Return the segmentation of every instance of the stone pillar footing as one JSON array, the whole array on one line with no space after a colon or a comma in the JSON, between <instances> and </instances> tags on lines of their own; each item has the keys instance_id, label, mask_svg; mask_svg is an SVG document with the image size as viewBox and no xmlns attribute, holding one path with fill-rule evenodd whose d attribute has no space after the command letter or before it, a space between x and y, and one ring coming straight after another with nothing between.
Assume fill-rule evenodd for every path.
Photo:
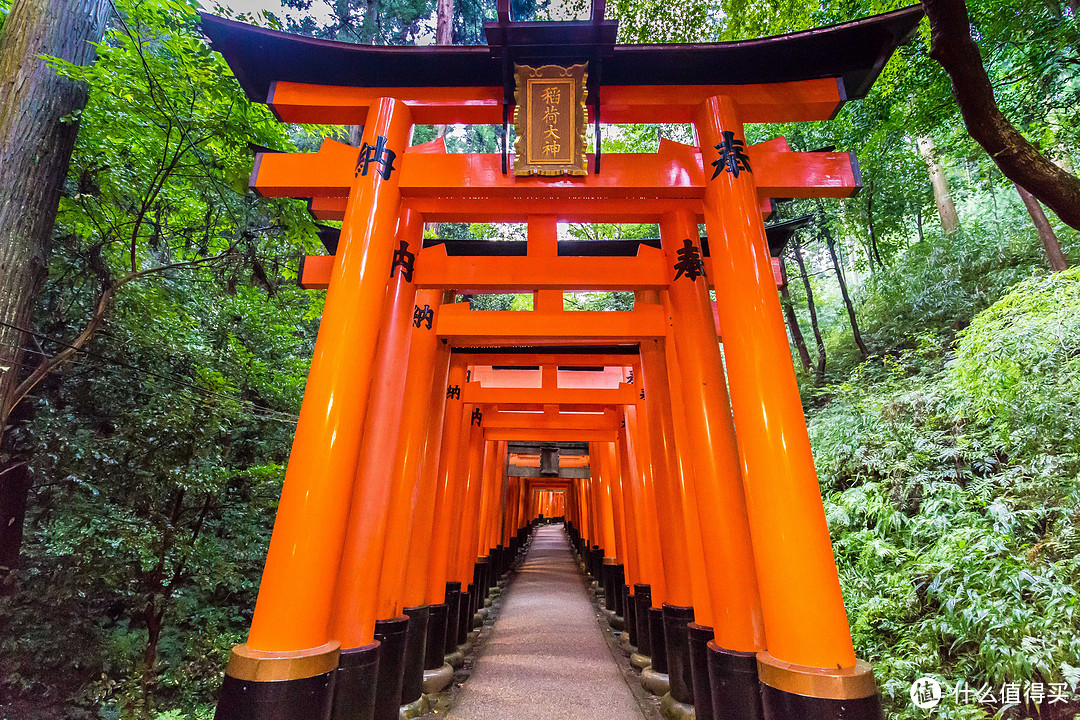
<instances>
[{"instance_id":1,"label":"stone pillar footing","mask_svg":"<svg viewBox=\"0 0 1080 720\"><path fill-rule=\"evenodd\" d=\"M662 697L670 692L670 683L667 673L657 672L651 665L642 670L641 677L641 686L654 695Z\"/></svg>"},{"instance_id":2,"label":"stone pillar footing","mask_svg":"<svg viewBox=\"0 0 1080 720\"><path fill-rule=\"evenodd\" d=\"M423 686L423 692L427 695L433 695L443 691L452 682L454 669L450 664L444 663L438 668L424 671Z\"/></svg>"},{"instance_id":3,"label":"stone pillar footing","mask_svg":"<svg viewBox=\"0 0 1080 720\"><path fill-rule=\"evenodd\" d=\"M419 698L411 702L400 706L398 720L412 720L428 712L430 708L430 703L425 695L421 695Z\"/></svg>"},{"instance_id":4,"label":"stone pillar footing","mask_svg":"<svg viewBox=\"0 0 1080 720\"><path fill-rule=\"evenodd\" d=\"M695 705L680 702L674 699L670 692L662 697L660 705L660 711L665 720L696 720Z\"/></svg>"}]
</instances>

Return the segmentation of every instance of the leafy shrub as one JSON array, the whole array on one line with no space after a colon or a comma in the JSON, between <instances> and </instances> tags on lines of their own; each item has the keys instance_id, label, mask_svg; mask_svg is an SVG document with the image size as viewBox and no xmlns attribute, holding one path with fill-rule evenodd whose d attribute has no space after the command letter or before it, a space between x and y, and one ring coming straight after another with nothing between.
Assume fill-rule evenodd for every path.
<instances>
[{"instance_id":1,"label":"leafy shrub","mask_svg":"<svg viewBox=\"0 0 1080 720\"><path fill-rule=\"evenodd\" d=\"M1080 270L1026 280L975 319L958 340L955 358L940 357L928 342L899 359L861 367L846 384L833 387L834 400L810 417L809 427L857 651L875 663L890 717L915 718L924 715L909 702L908 690L915 679L926 674L953 688L958 680L1000 688L1003 682L1067 682L1074 691L1080 676L1080 540L1075 529L1080 515L1080 459L1076 453L1077 347L1080 342ZM984 717L987 709L945 698L938 714L944 718Z\"/></svg>"}]
</instances>

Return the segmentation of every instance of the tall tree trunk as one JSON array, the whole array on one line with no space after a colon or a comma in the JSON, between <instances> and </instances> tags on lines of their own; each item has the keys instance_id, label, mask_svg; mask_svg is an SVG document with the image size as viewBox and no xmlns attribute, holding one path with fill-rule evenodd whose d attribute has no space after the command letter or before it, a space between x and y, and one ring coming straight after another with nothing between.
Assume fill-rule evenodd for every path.
<instances>
[{"instance_id":1,"label":"tall tree trunk","mask_svg":"<svg viewBox=\"0 0 1080 720\"><path fill-rule=\"evenodd\" d=\"M17 566L23 533L24 519L31 477L26 461L14 461L0 471L0 596L10 593L14 588L14 571ZM4 631L0 627L0 635Z\"/></svg>"},{"instance_id":2,"label":"tall tree trunk","mask_svg":"<svg viewBox=\"0 0 1080 720\"><path fill-rule=\"evenodd\" d=\"M437 22L436 33L436 44L441 45L448 45L452 44L453 23L454 13L454 0L438 0L436 18Z\"/></svg>"},{"instance_id":3,"label":"tall tree trunk","mask_svg":"<svg viewBox=\"0 0 1080 720\"><path fill-rule=\"evenodd\" d=\"M828 228L823 223L822 228L840 288L849 319L855 341L864 360L869 354L861 335L858 325L853 305L849 296L848 290L842 269L835 248L835 242Z\"/></svg>"},{"instance_id":4,"label":"tall tree trunk","mask_svg":"<svg viewBox=\"0 0 1080 720\"><path fill-rule=\"evenodd\" d=\"M1008 178L1028 191L1057 214L1067 224L1080 231L1080 178L1065 171L1044 155L1009 122L998 106L977 45L972 38L972 26L964 0L923 0L922 4L929 18L931 33L931 57L942 65L951 80L953 91L969 134L981 145Z\"/></svg>"},{"instance_id":5,"label":"tall tree trunk","mask_svg":"<svg viewBox=\"0 0 1080 720\"><path fill-rule=\"evenodd\" d=\"M346 129L348 133L348 143L355 147L360 147L362 143L362 138L365 125L347 125Z\"/></svg>"},{"instance_id":6,"label":"tall tree trunk","mask_svg":"<svg viewBox=\"0 0 1080 720\"><path fill-rule=\"evenodd\" d=\"M1038 200L1018 184L1014 184L1036 227L1040 241L1046 253L1051 269L1055 272L1065 271L1069 266L1059 241L1044 212Z\"/></svg>"},{"instance_id":7,"label":"tall tree trunk","mask_svg":"<svg viewBox=\"0 0 1080 720\"><path fill-rule=\"evenodd\" d=\"M781 272L785 281L780 287L782 302L790 334L796 347L799 358L805 372L809 372L811 365L810 356L805 341L786 282L787 274L786 265L783 258L780 258Z\"/></svg>"},{"instance_id":8,"label":"tall tree trunk","mask_svg":"<svg viewBox=\"0 0 1080 720\"><path fill-rule=\"evenodd\" d=\"M30 327L36 297L43 283L59 199L77 133L77 124L61 120L86 104L86 89L80 84L59 76L40 56L55 56L80 65L92 62L96 54L92 43L101 39L111 4L106 0L15 0L0 35L0 369L0 444L18 397L16 393L24 360L22 328ZM0 518L22 517L28 484L20 480L20 488L0 489ZM0 484L21 476L19 472L0 473ZM9 571L0 570L0 586L13 566L4 561ZM8 461L8 468L21 462L18 458Z\"/></svg>"},{"instance_id":9,"label":"tall tree trunk","mask_svg":"<svg viewBox=\"0 0 1080 720\"><path fill-rule=\"evenodd\" d=\"M157 669L156 665L162 628L163 612L157 608L158 603L162 601L155 595L151 595L144 613L144 618L147 628L147 641L144 648L143 669L140 681L142 697L142 717L146 720L152 718L155 705L155 694L157 682Z\"/></svg>"},{"instance_id":10,"label":"tall tree trunk","mask_svg":"<svg viewBox=\"0 0 1080 720\"><path fill-rule=\"evenodd\" d=\"M29 327L36 295L43 281L54 221L77 130L76 124L60 120L83 106L87 97L84 86L57 75L40 56L50 54L81 65L92 61L95 53L92 44L101 38L110 3L105 0L15 0L0 36L0 324L0 366L10 368L0 373L0 433L6 424L15 400L13 394L23 357L23 333L9 326Z\"/></svg>"},{"instance_id":11,"label":"tall tree trunk","mask_svg":"<svg viewBox=\"0 0 1080 720\"><path fill-rule=\"evenodd\" d=\"M922 213L921 205L916 205L916 223L918 238L918 242L921 244L925 242Z\"/></svg>"},{"instance_id":12,"label":"tall tree trunk","mask_svg":"<svg viewBox=\"0 0 1080 720\"><path fill-rule=\"evenodd\" d=\"M817 317L816 308L809 278L801 251L801 245L798 241L792 244L794 257L799 267L807 300L810 319L817 350L817 361L815 373L815 383L820 386L824 381L824 375L826 368L826 352Z\"/></svg>"},{"instance_id":13,"label":"tall tree trunk","mask_svg":"<svg viewBox=\"0 0 1080 720\"><path fill-rule=\"evenodd\" d=\"M454 9L455 9L454 0L437 0L436 15L436 44L441 45L448 45L452 44ZM446 124L435 125L436 131L436 137L441 138L445 137L447 130Z\"/></svg>"},{"instance_id":14,"label":"tall tree trunk","mask_svg":"<svg viewBox=\"0 0 1080 720\"><path fill-rule=\"evenodd\" d=\"M957 213L947 178L939 162L935 145L931 137L918 137L917 142L919 152L928 168L941 225L946 235L952 235L958 228L959 222Z\"/></svg>"},{"instance_id":15,"label":"tall tree trunk","mask_svg":"<svg viewBox=\"0 0 1080 720\"><path fill-rule=\"evenodd\" d=\"M455 9L454 0L437 0L436 11L436 45L450 45L453 41L453 22ZM445 124L438 124L435 128L437 138L445 138L449 127ZM425 228L432 230L437 237L441 228L441 223L428 223Z\"/></svg>"}]
</instances>

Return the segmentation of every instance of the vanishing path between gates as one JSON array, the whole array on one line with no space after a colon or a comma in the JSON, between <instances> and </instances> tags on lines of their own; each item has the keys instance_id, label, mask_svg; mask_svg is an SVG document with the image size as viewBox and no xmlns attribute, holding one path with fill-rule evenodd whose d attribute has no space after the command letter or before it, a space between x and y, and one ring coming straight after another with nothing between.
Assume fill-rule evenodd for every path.
<instances>
[{"instance_id":1,"label":"vanishing path between gates","mask_svg":"<svg viewBox=\"0 0 1080 720\"><path fill-rule=\"evenodd\" d=\"M447 717L451 720L492 720L510 718L517 720L640 720L644 716L608 648L561 526L542 526L538 528L520 571L508 590L508 596L489 639L461 693Z\"/></svg>"}]
</instances>

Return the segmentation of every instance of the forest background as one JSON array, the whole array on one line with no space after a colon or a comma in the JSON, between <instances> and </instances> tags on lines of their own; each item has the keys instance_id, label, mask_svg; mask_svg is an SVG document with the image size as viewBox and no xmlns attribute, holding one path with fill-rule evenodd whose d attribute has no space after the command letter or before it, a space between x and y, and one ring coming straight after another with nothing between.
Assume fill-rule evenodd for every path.
<instances>
[{"instance_id":1,"label":"forest background","mask_svg":"<svg viewBox=\"0 0 1080 720\"><path fill-rule=\"evenodd\" d=\"M322 250L302 203L257 198L246 188L252 146L312 150L325 134L347 139L348 128L284 126L247 100L220 57L209 51L187 0L114 0L93 66L54 63L57 71L86 85L89 101L67 119L79 128L25 359L0 368L22 378L49 367L9 418L1 465L26 457L28 490L21 551L0 589L0 715L13 718L210 718L228 650L246 634L321 310L321 296L295 287L299 255ZM1080 270L1050 271L1048 229L1067 258L1080 259L1080 237L1050 213L1040 232L1020 193L966 132L944 72L930 57L926 22L917 37L889 62L870 95L829 122L748 128L752 142L784 134L797 151L830 146L857 153L866 188L849 201L781 203L776 219L810 217L783 257L790 282L782 296L857 654L876 664L889 718L923 717L907 696L919 676L995 690L993 703L942 701L941 718L1028 717L997 692L1008 684L1080 682ZM1080 132L1080 20L1076 0L969 0L974 35L1005 116L1060 166L1072 172ZM851 0L614 1L622 43L734 40L800 30L894 9L901 3ZM360 43L478 42L495 5L479 0L338 0L317 17L309 0L288 0L290 21L263 14L248 20ZM690 141L686 126L605 128L604 151L654 151L660 137ZM452 151L494 149L495 128L418 128L416 143L444 131ZM565 237L650 237L656 226L565 226ZM441 237L511 238L522 231L514 226L443 225ZM568 308L627 308L633 299L617 294L568 294ZM565 16L585 8L514 0L514 18ZM527 309L528 295L473 297L476 306ZM1043 703L1043 717L1071 717L1078 707ZM11 1L0 0L0 24Z\"/></svg>"}]
</instances>

